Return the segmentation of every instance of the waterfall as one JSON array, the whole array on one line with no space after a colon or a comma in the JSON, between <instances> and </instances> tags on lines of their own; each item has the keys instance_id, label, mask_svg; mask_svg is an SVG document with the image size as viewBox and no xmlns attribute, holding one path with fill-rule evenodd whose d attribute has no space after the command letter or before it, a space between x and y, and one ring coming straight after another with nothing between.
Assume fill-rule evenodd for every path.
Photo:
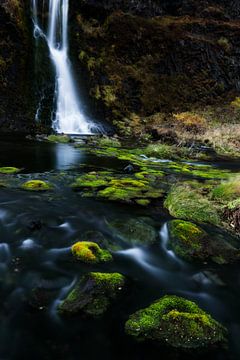
<instances>
[{"instance_id":1,"label":"waterfall","mask_svg":"<svg viewBox=\"0 0 240 360\"><path fill-rule=\"evenodd\" d=\"M52 126L55 131L59 133L72 134L91 134L96 126L90 121L86 117L83 111L82 106L79 100L71 68L71 64L68 55L68 22L69 0L49 0L48 17L48 22L46 31L42 30L38 17L38 0L32 0L33 11L34 35L35 38L42 37L47 43L49 49L50 57L56 71L55 90L56 111L54 111ZM43 0L43 8L44 6L44 0Z\"/></svg>"}]
</instances>

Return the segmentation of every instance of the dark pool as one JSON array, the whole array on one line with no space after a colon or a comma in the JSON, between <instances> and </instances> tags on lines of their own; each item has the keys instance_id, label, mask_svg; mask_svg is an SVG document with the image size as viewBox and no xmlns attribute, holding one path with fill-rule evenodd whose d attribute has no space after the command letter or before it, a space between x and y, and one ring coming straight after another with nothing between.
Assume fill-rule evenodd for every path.
<instances>
[{"instance_id":1,"label":"dark pool","mask_svg":"<svg viewBox=\"0 0 240 360\"><path fill-rule=\"evenodd\" d=\"M166 359L203 359L207 355L190 353L182 354L148 344L137 344L124 334L124 324L130 314L166 294L178 294L195 301L204 309L228 328L230 333L230 344L229 351L216 351L208 355L213 359L240 359L240 277L239 266L215 266L207 264L203 266L192 266L175 257L167 248L168 233L166 223L169 219L161 209L147 210L142 208L84 199L60 183L53 195L28 193L17 189L0 189L0 331L0 360L24 359L29 360L62 359L66 360L89 359L131 359L135 360ZM119 305L114 306L103 318L95 320L79 317L63 320L57 315L56 306L83 273L94 270L119 271L127 276L131 285L127 294ZM125 247L114 255L114 262L100 267L90 266L70 262L68 255L70 246L79 239L85 231L93 230L102 232L106 237L117 243L119 239L108 226L109 221L116 219L126 219L145 216L153 220L159 235L158 242L150 247ZM99 158L89 157L78 149L70 145L36 143L19 139L13 142L9 139L0 141L0 165L23 167L26 173L36 173L74 169L81 172L81 165L109 167L114 165L110 162L99 163ZM52 299L48 307L32 306L32 290L40 286L51 293Z\"/></svg>"}]
</instances>

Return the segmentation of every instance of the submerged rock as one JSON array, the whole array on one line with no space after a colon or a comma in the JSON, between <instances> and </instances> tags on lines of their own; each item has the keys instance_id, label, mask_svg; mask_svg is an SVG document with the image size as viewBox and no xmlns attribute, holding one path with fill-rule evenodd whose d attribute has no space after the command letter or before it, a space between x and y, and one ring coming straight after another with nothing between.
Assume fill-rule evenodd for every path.
<instances>
[{"instance_id":1,"label":"submerged rock","mask_svg":"<svg viewBox=\"0 0 240 360\"><path fill-rule=\"evenodd\" d=\"M46 181L38 180L31 180L22 184L22 189L29 191L46 191L51 189L51 185L50 184L45 182Z\"/></svg>"},{"instance_id":2,"label":"submerged rock","mask_svg":"<svg viewBox=\"0 0 240 360\"><path fill-rule=\"evenodd\" d=\"M91 272L83 277L60 305L58 309L60 314L66 314L71 315L79 313L83 313L92 316L99 316L106 312L109 307L113 301L117 299L123 289L125 285L125 280L124 276L118 273L101 273Z\"/></svg>"},{"instance_id":3,"label":"submerged rock","mask_svg":"<svg viewBox=\"0 0 240 360\"><path fill-rule=\"evenodd\" d=\"M205 262L210 260L219 264L226 264L240 259L240 250L237 249L225 240L219 237L214 237L210 236L202 229L194 224L190 222L179 220L174 220L169 222L169 226L170 236L169 244L176 254L184 259L188 261L192 261L196 260L198 261Z\"/></svg>"},{"instance_id":4,"label":"submerged rock","mask_svg":"<svg viewBox=\"0 0 240 360\"><path fill-rule=\"evenodd\" d=\"M117 236L121 238L121 240L129 244L134 245L151 245L156 241L157 237L157 233L153 226L150 223L152 219L145 218L141 218L135 219L133 218L126 221L125 219L121 220L116 220L110 223L110 227Z\"/></svg>"},{"instance_id":5,"label":"submerged rock","mask_svg":"<svg viewBox=\"0 0 240 360\"><path fill-rule=\"evenodd\" d=\"M131 316L125 325L126 333L132 336L138 340L151 340L165 344L171 347L184 349L205 348L215 345L220 345L226 341L226 329L209 315L201 309L193 302L180 297L167 295L158 300L148 307L138 311Z\"/></svg>"},{"instance_id":6,"label":"submerged rock","mask_svg":"<svg viewBox=\"0 0 240 360\"><path fill-rule=\"evenodd\" d=\"M93 242L82 241L74 244L71 249L72 251L73 256L78 260L85 263L92 263L92 264L111 261L112 260L112 256L109 251L101 249L99 245Z\"/></svg>"}]
</instances>

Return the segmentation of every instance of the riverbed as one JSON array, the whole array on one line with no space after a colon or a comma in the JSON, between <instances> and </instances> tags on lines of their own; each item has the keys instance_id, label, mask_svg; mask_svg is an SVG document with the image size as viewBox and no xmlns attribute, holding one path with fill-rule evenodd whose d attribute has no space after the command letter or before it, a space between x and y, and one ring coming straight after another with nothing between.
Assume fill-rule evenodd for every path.
<instances>
[{"instance_id":1,"label":"riverbed","mask_svg":"<svg viewBox=\"0 0 240 360\"><path fill-rule=\"evenodd\" d=\"M56 144L32 141L19 138L1 139L0 166L15 166L22 169L20 173L13 176L13 186L0 189L0 278L1 282L0 339L0 358L5 360L20 359L62 359L66 360L85 359L153 359L157 358L174 359L193 359L195 355L188 353L169 352L169 349L148 344L137 344L124 333L124 324L130 314L148 305L165 294L173 294L185 297L196 302L202 308L227 327L229 331L229 351L214 351L211 355L212 359L238 359L240 355L240 347L238 339L240 335L240 288L239 265L220 266L211 264L197 265L190 264L177 257L168 247L168 234L167 223L171 217L160 205L145 208L135 205L122 204L90 198L83 198L69 186L77 175L81 174L85 168L123 171L124 165L121 161L97 156L71 144ZM94 270L123 273L129 281L129 287L120 305L116 305L102 318L95 320L78 316L68 319L61 318L57 311L57 305L72 288L81 275ZM113 251L114 260L111 264L97 265L86 265L71 261L69 255L71 246L88 231L101 232L112 244L121 245L121 249ZM121 239L108 224L115 220L126 221L131 218L137 219L149 218L158 234L158 241L150 246L143 245L133 246L121 243ZM16 184L32 178L49 179L54 185L54 191L43 193L34 193L21 190ZM240 163L215 163L216 167L239 170ZM36 297L35 289L42 289ZM205 355L196 355L200 360ZM210 231L222 231L216 229Z\"/></svg>"}]
</instances>

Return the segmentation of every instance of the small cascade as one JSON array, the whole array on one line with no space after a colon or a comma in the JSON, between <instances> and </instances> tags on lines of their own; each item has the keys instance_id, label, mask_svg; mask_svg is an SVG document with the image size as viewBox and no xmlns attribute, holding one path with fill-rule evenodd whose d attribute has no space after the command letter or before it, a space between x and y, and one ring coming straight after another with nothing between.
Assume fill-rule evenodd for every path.
<instances>
[{"instance_id":1,"label":"small cascade","mask_svg":"<svg viewBox=\"0 0 240 360\"><path fill-rule=\"evenodd\" d=\"M45 31L40 23L38 15L38 2L43 1L42 6L44 8L44 0L32 0L32 15L34 26L34 37L37 38L41 37L45 40L48 46L51 60L54 66L56 72L55 95L56 110L53 111L53 121L52 126L55 131L59 133L72 134L92 134L96 129L96 125L87 119L83 111L83 107L79 100L71 68L71 64L68 55L68 22L69 0L49 0L47 29ZM36 116L38 119L39 108L38 108Z\"/></svg>"}]
</instances>

